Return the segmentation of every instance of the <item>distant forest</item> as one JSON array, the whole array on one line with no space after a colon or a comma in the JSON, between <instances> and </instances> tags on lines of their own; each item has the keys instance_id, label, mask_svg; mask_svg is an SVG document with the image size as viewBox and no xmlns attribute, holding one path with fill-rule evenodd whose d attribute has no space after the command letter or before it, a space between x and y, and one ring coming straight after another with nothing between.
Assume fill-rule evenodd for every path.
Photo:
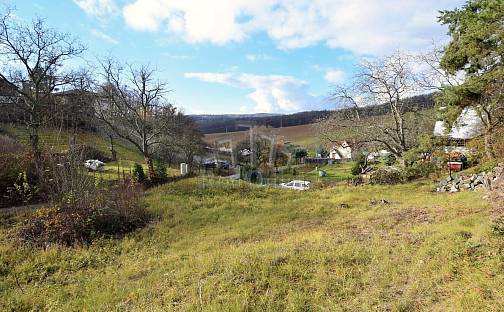
<instances>
[{"instance_id":1,"label":"distant forest","mask_svg":"<svg viewBox=\"0 0 504 312\"><path fill-rule=\"evenodd\" d=\"M285 115L269 115L265 114L251 115L193 115L191 116L197 123L201 131L205 134L216 133L233 132L248 129L242 125L267 126L275 128L286 127L309 124L313 123L333 113L341 114L341 116L348 116L353 110L353 108L342 108L338 110L308 111ZM426 95L421 95L409 98L404 107L405 111L416 111L434 108L434 94L428 94ZM386 104L380 105L368 106L359 108L360 117L373 116L378 116L386 114L389 108Z\"/></svg>"}]
</instances>

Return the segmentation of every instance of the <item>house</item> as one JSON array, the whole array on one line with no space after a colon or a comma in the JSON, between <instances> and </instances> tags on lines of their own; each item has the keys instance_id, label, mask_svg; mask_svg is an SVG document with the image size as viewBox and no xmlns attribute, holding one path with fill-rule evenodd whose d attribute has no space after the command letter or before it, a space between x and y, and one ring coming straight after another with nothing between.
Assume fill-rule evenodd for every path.
<instances>
[{"instance_id":1,"label":"house","mask_svg":"<svg viewBox=\"0 0 504 312\"><path fill-rule=\"evenodd\" d=\"M329 158L331 159L338 160L351 160L352 158L352 150L349 144L345 141L343 141L340 145L334 146L332 148L329 154Z\"/></svg>"},{"instance_id":2,"label":"house","mask_svg":"<svg viewBox=\"0 0 504 312\"><path fill-rule=\"evenodd\" d=\"M444 121L436 121L433 134L438 137L444 137L448 139L445 149L446 152L453 151L464 154L468 152L466 145L472 139L481 135L483 131L483 127L482 122L476 110L470 107L466 107L461 113L450 129L448 130Z\"/></svg>"}]
</instances>

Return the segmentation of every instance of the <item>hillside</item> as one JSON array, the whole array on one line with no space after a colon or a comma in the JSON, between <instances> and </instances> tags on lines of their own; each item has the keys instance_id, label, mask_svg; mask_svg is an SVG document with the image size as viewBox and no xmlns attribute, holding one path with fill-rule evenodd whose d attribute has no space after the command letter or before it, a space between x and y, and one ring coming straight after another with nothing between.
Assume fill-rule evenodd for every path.
<instances>
[{"instance_id":1,"label":"hillside","mask_svg":"<svg viewBox=\"0 0 504 312\"><path fill-rule=\"evenodd\" d=\"M46 148L54 150L56 152L60 152L68 150L69 144L73 139L73 134L64 129L60 130L56 129L45 128L40 130L40 143ZM80 131L75 134L75 144L86 144L94 147L106 154L110 154L110 141L94 132L84 131ZM142 162L143 160L139 152L134 147L122 142L116 140L115 145L118 159ZM3 132L16 139L21 143L28 144L28 133L26 128L22 126L13 126L4 124L0 124L0 133Z\"/></svg>"},{"instance_id":2,"label":"hillside","mask_svg":"<svg viewBox=\"0 0 504 312\"><path fill-rule=\"evenodd\" d=\"M319 139L317 138L317 134L312 124L307 124L305 125L279 128L271 129L271 132L279 138L285 141L289 141L293 143L301 146L314 147L319 144ZM235 143L247 139L249 134L248 131L239 131L235 132L221 133L205 134L205 140L210 143L220 140L227 139L231 139Z\"/></svg>"},{"instance_id":3,"label":"hillside","mask_svg":"<svg viewBox=\"0 0 504 312\"><path fill-rule=\"evenodd\" d=\"M342 107L336 103L336 110L311 111L307 111L284 115L278 114L260 114L238 115L229 114L225 115L193 115L191 116L197 123L201 131L205 134L233 132L238 132L244 129L243 125L248 125L263 126L277 128L299 126L315 123L331 114L336 113L345 116L352 112L352 108ZM407 112L430 109L434 108L434 98L435 94L425 94L405 99L404 107L404 111ZM372 117L384 115L388 110L388 104L377 105L361 107L359 110L362 117Z\"/></svg>"},{"instance_id":4,"label":"hillside","mask_svg":"<svg viewBox=\"0 0 504 312\"><path fill-rule=\"evenodd\" d=\"M194 178L155 188L147 193L146 202L158 220L149 227L121 240L101 240L89 246L70 248L50 246L45 249L17 248L7 234L18 217L2 217L0 224L0 310L39 310L66 311L74 310L185 311L309 311L316 310L339 311L469 311L498 310L503 304L502 239L491 232L489 221L489 208L479 192L448 194L431 193L432 185L426 182L395 186L340 187L306 192L298 192L258 187L205 178ZM378 204L382 198L390 204Z\"/></svg>"}]
</instances>

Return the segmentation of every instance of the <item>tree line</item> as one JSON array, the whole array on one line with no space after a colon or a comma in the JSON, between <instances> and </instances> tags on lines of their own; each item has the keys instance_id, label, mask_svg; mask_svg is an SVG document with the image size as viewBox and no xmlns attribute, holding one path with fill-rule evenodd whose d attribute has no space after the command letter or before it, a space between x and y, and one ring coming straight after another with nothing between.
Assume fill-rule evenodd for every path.
<instances>
[{"instance_id":1,"label":"tree line","mask_svg":"<svg viewBox=\"0 0 504 312\"><path fill-rule=\"evenodd\" d=\"M111 138L119 138L135 147L143 156L151 178L155 175L153 164L153 158L164 158L173 159L173 154L183 154L188 162L192 163L196 155L204 150L203 136L194 122L179 109L167 100L167 96L171 91L167 83L158 78L159 71L149 65L134 65L109 57L99 59L96 67L86 66L71 68L72 63L88 64L83 58L86 48L78 39L70 34L60 32L47 26L42 18L36 18L30 23L24 23L15 18L9 9L0 18L0 61L2 65L0 72L0 104L2 108L2 121L14 121L24 123L29 133L29 142L35 165L40 167L42 150L39 137L41 127L52 126L91 130L105 134Z\"/></svg>"},{"instance_id":2,"label":"tree line","mask_svg":"<svg viewBox=\"0 0 504 312\"><path fill-rule=\"evenodd\" d=\"M402 160L407 152L418 145L423 137L431 134L437 116L445 120L446 128L450 129L457 118L464 109L471 108L477 112L479 123L483 125L483 130L479 138L483 139L486 158L492 160L495 156L495 140L499 130L504 124L504 69L502 63L504 52L503 38L504 34L504 2L497 0L469 0L463 7L440 12L439 22L447 27L451 40L446 47L433 45L432 50L418 54L410 54L399 50L385 56L361 61L355 74L347 83L333 86L330 98L349 109L329 115L319 125L319 135L328 142L335 143L347 140L357 147L363 147L367 149L384 148L391 152L397 159ZM431 93L439 111L408 109L408 102L412 99L425 99L425 93ZM381 104L384 114L383 118L368 118L362 113L369 107L377 107Z\"/></svg>"}]
</instances>

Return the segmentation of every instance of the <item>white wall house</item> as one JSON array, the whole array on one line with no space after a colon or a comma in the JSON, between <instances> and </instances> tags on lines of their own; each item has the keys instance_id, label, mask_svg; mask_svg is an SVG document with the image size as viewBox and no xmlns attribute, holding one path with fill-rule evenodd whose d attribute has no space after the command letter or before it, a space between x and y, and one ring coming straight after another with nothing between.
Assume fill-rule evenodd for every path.
<instances>
[{"instance_id":1,"label":"white wall house","mask_svg":"<svg viewBox=\"0 0 504 312\"><path fill-rule=\"evenodd\" d=\"M466 107L461 113L450 129L447 128L445 121L436 121L433 133L436 136L449 138L448 147L447 145L446 150L454 151L462 153L466 153L468 151L466 145L468 141L482 134L483 126L476 110L470 107Z\"/></svg>"},{"instance_id":2,"label":"white wall house","mask_svg":"<svg viewBox=\"0 0 504 312\"><path fill-rule=\"evenodd\" d=\"M352 159L352 150L348 143L344 140L340 145L334 146L332 148L329 154L329 158L331 159L340 160L348 160Z\"/></svg>"}]
</instances>

